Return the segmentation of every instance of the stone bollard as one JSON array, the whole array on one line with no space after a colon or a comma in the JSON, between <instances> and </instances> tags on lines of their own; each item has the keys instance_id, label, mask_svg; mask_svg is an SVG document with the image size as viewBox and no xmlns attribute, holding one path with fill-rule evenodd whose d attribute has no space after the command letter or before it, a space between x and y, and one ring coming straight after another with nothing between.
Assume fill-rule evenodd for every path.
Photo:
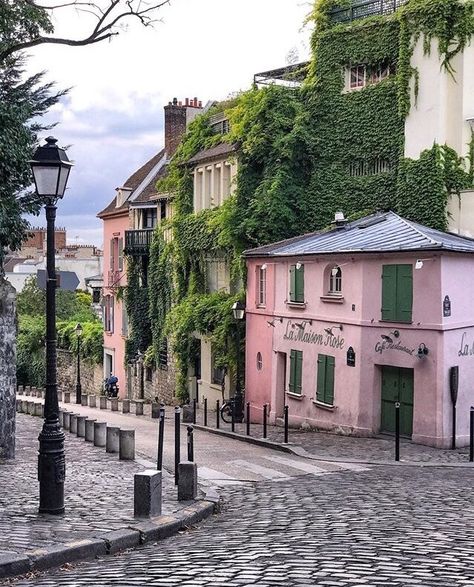
<instances>
[{"instance_id":1,"label":"stone bollard","mask_svg":"<svg viewBox=\"0 0 474 587\"><path fill-rule=\"evenodd\" d=\"M43 397L43 390L41 389L37 389L36 393L36 397L42 399L43 399L44 395Z\"/></svg>"},{"instance_id":2,"label":"stone bollard","mask_svg":"<svg viewBox=\"0 0 474 587\"><path fill-rule=\"evenodd\" d=\"M43 409L43 404L41 403L35 403L35 408L34 415L40 417L42 416Z\"/></svg>"},{"instance_id":3,"label":"stone bollard","mask_svg":"<svg viewBox=\"0 0 474 587\"><path fill-rule=\"evenodd\" d=\"M58 418L60 426L63 427L64 425L64 411L61 409L59 409L58 414Z\"/></svg>"},{"instance_id":4,"label":"stone bollard","mask_svg":"<svg viewBox=\"0 0 474 587\"><path fill-rule=\"evenodd\" d=\"M71 414L70 417L70 425L69 429L72 434L76 434L77 436L77 420L78 414Z\"/></svg>"},{"instance_id":5,"label":"stone bollard","mask_svg":"<svg viewBox=\"0 0 474 587\"><path fill-rule=\"evenodd\" d=\"M59 391L57 392L58 396L58 402L63 402L63 392L61 391Z\"/></svg>"},{"instance_id":6,"label":"stone bollard","mask_svg":"<svg viewBox=\"0 0 474 587\"><path fill-rule=\"evenodd\" d=\"M36 387L32 387L31 390L31 395L32 397L36 397L37 393L37 391Z\"/></svg>"},{"instance_id":7,"label":"stone bollard","mask_svg":"<svg viewBox=\"0 0 474 587\"><path fill-rule=\"evenodd\" d=\"M129 413L130 411L130 400L128 399L124 399L122 402L122 413Z\"/></svg>"},{"instance_id":8,"label":"stone bollard","mask_svg":"<svg viewBox=\"0 0 474 587\"><path fill-rule=\"evenodd\" d=\"M16 399L16 412L21 412L22 402L22 400L20 399Z\"/></svg>"},{"instance_id":9,"label":"stone bollard","mask_svg":"<svg viewBox=\"0 0 474 587\"><path fill-rule=\"evenodd\" d=\"M31 386L29 386L26 388L25 395L26 396L31 396Z\"/></svg>"},{"instance_id":10,"label":"stone bollard","mask_svg":"<svg viewBox=\"0 0 474 587\"><path fill-rule=\"evenodd\" d=\"M139 400L136 400L135 403L135 415L140 416L142 416L144 412L144 406L143 401Z\"/></svg>"},{"instance_id":11,"label":"stone bollard","mask_svg":"<svg viewBox=\"0 0 474 587\"><path fill-rule=\"evenodd\" d=\"M120 431L119 446L119 456L120 460L135 460L135 430L129 429L123 430L122 428Z\"/></svg>"},{"instance_id":12,"label":"stone bollard","mask_svg":"<svg viewBox=\"0 0 474 587\"><path fill-rule=\"evenodd\" d=\"M71 393L69 392L64 392L64 403L70 403L71 401Z\"/></svg>"},{"instance_id":13,"label":"stone bollard","mask_svg":"<svg viewBox=\"0 0 474 587\"><path fill-rule=\"evenodd\" d=\"M96 407L96 395L89 395L88 398L88 403L89 407L94 408Z\"/></svg>"},{"instance_id":14,"label":"stone bollard","mask_svg":"<svg viewBox=\"0 0 474 587\"><path fill-rule=\"evenodd\" d=\"M64 430L69 430L70 426L70 421L71 413L67 411L64 411L63 414L63 426Z\"/></svg>"},{"instance_id":15,"label":"stone bollard","mask_svg":"<svg viewBox=\"0 0 474 587\"><path fill-rule=\"evenodd\" d=\"M88 404L88 398L87 394L82 394L81 397L81 406L87 406Z\"/></svg>"},{"instance_id":16,"label":"stone bollard","mask_svg":"<svg viewBox=\"0 0 474 587\"><path fill-rule=\"evenodd\" d=\"M158 403L152 403L151 406L151 415L152 419L158 419L160 415L160 404Z\"/></svg>"},{"instance_id":17,"label":"stone bollard","mask_svg":"<svg viewBox=\"0 0 474 587\"><path fill-rule=\"evenodd\" d=\"M85 438L85 426L86 416L79 415L78 417L77 415L77 437Z\"/></svg>"},{"instance_id":18,"label":"stone bollard","mask_svg":"<svg viewBox=\"0 0 474 587\"><path fill-rule=\"evenodd\" d=\"M94 424L94 446L101 447L106 447L106 430L107 426L106 422L99 422L95 421Z\"/></svg>"},{"instance_id":19,"label":"stone bollard","mask_svg":"<svg viewBox=\"0 0 474 587\"><path fill-rule=\"evenodd\" d=\"M147 470L134 475L134 517L149 517L160 516L162 512L162 472L154 470Z\"/></svg>"},{"instance_id":20,"label":"stone bollard","mask_svg":"<svg viewBox=\"0 0 474 587\"><path fill-rule=\"evenodd\" d=\"M34 415L35 411L35 402L31 401L29 401L28 404L28 409L27 413L30 415Z\"/></svg>"},{"instance_id":21,"label":"stone bollard","mask_svg":"<svg viewBox=\"0 0 474 587\"><path fill-rule=\"evenodd\" d=\"M28 412L28 400L22 400L22 404L21 411L22 413L27 414Z\"/></svg>"},{"instance_id":22,"label":"stone bollard","mask_svg":"<svg viewBox=\"0 0 474 587\"><path fill-rule=\"evenodd\" d=\"M197 468L197 464L193 462L181 462L178 467L178 500L183 501L194 500L197 496L197 481L198 477Z\"/></svg>"},{"instance_id":23,"label":"stone bollard","mask_svg":"<svg viewBox=\"0 0 474 587\"><path fill-rule=\"evenodd\" d=\"M107 397L105 396L100 396L100 409L107 409Z\"/></svg>"},{"instance_id":24,"label":"stone bollard","mask_svg":"<svg viewBox=\"0 0 474 587\"><path fill-rule=\"evenodd\" d=\"M111 411L118 411L118 398L112 398L111 401Z\"/></svg>"},{"instance_id":25,"label":"stone bollard","mask_svg":"<svg viewBox=\"0 0 474 587\"><path fill-rule=\"evenodd\" d=\"M85 422L85 441L90 442L94 442L94 424L96 421L95 419L91 419L87 418Z\"/></svg>"},{"instance_id":26,"label":"stone bollard","mask_svg":"<svg viewBox=\"0 0 474 587\"><path fill-rule=\"evenodd\" d=\"M43 402L41 405L41 417L44 418L45 412L45 405Z\"/></svg>"},{"instance_id":27,"label":"stone bollard","mask_svg":"<svg viewBox=\"0 0 474 587\"><path fill-rule=\"evenodd\" d=\"M120 448L120 428L113 426L107 426L106 433L106 453L118 453Z\"/></svg>"}]
</instances>

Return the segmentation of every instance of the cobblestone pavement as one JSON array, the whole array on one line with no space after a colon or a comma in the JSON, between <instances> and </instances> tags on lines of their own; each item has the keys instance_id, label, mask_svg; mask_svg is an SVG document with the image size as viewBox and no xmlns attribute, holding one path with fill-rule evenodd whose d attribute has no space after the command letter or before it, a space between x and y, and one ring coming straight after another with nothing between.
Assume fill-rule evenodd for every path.
<instances>
[{"instance_id":1,"label":"cobblestone pavement","mask_svg":"<svg viewBox=\"0 0 474 587\"><path fill-rule=\"evenodd\" d=\"M135 462L118 461L118 455L107 454L103 448L98 448L66 432L66 453L67 465L65 489L66 512L64 516L52 516L38 513L37 451L38 447L37 438L42 426L42 419L17 413L17 448L15 461L0 461L0 551L5 550L18 552L42 546L63 543L74 539L94 536L103 531L108 531L124 527L133 521L133 475L144 468ZM163 478L163 513L171 513L179 509L174 484L168 475Z\"/></svg>"},{"instance_id":2,"label":"cobblestone pavement","mask_svg":"<svg viewBox=\"0 0 474 587\"><path fill-rule=\"evenodd\" d=\"M309 453L320 459L386 463L394 460L394 438L389 436L372 438L362 438L331 433L297 429L289 429L289 441L291 445L302 447ZM433 463L467 463L469 456L469 447L453 450L441 449L415 444L406 439L401 439L401 460L406 462ZM284 431L282 426L272 426L268 425L267 440L284 443ZM251 436L258 438L263 437L263 426L259 424L251 424ZM216 424L216 417L215 412L208 412L208 426L215 428ZM235 424L235 432L246 435L246 424ZM203 410L199 409L197 416L197 423L204 424ZM220 429L231 431L231 425L224 423L221 419Z\"/></svg>"},{"instance_id":3,"label":"cobblestone pavement","mask_svg":"<svg viewBox=\"0 0 474 587\"><path fill-rule=\"evenodd\" d=\"M465 587L474 585L474 504L472 489L474 474L470 469L396 467L380 466L357 474L341 473L318 478L310 475L277 483L261 483L250 487L232 487L225 490L227 501L223 513L180 536L121 555L102 559L15 582L16 587L36 586L41 587L130 586L231 587L258 586L307 587L314 586L337 587Z\"/></svg>"}]
</instances>

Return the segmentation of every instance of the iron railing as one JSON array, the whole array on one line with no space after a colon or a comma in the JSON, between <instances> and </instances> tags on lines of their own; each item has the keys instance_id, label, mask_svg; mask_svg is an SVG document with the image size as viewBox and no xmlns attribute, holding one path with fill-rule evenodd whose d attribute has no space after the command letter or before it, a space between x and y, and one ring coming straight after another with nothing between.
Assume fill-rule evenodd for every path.
<instances>
[{"instance_id":1,"label":"iron railing","mask_svg":"<svg viewBox=\"0 0 474 587\"><path fill-rule=\"evenodd\" d=\"M154 229L141 229L139 230L129 230L125 231L125 243L124 254L134 256L141 255L148 255L152 240Z\"/></svg>"},{"instance_id":2,"label":"iron railing","mask_svg":"<svg viewBox=\"0 0 474 587\"><path fill-rule=\"evenodd\" d=\"M355 0L350 7L338 8L333 9L330 13L330 17L333 22L346 22L360 19L376 15L387 15L393 13L401 6L407 2L407 0L368 0L360 2L360 1Z\"/></svg>"}]
</instances>

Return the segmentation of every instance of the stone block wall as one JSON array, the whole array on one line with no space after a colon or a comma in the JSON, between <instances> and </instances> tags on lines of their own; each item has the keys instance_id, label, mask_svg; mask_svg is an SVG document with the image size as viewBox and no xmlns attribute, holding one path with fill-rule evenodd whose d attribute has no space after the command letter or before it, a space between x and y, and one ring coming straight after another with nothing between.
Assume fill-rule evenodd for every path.
<instances>
[{"instance_id":1,"label":"stone block wall","mask_svg":"<svg viewBox=\"0 0 474 587\"><path fill-rule=\"evenodd\" d=\"M152 401L157 397L159 402L169 405L178 405L178 401L175 396L176 369L169 353L168 358L168 364L167 369L155 368L147 372L146 366L144 369L144 399ZM127 396L131 399L140 399L141 393L140 385L141 369L141 365L130 365L127 369L127 380L128 391ZM151 375L151 381L146 379Z\"/></svg>"},{"instance_id":2,"label":"stone block wall","mask_svg":"<svg viewBox=\"0 0 474 587\"><path fill-rule=\"evenodd\" d=\"M16 410L15 406L16 392L16 290L0 276L0 459L12 459L15 455L15 424Z\"/></svg>"},{"instance_id":3,"label":"stone block wall","mask_svg":"<svg viewBox=\"0 0 474 587\"><path fill-rule=\"evenodd\" d=\"M77 358L76 354L68 350L58 349L58 372L57 376L59 389L75 391L76 384ZM81 359L81 380L82 392L85 394L94 394L101 395L103 388L103 368L101 364L97 364L89 359Z\"/></svg>"}]
</instances>

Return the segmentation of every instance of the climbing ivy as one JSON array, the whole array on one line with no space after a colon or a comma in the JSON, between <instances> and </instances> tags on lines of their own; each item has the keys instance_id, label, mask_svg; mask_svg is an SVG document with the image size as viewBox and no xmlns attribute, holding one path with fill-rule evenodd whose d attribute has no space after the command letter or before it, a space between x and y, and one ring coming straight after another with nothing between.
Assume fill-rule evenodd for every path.
<instances>
[{"instance_id":1,"label":"climbing ivy","mask_svg":"<svg viewBox=\"0 0 474 587\"><path fill-rule=\"evenodd\" d=\"M147 319L149 309L148 288L146 284L142 259L130 257L127 264L127 285L124 296L129 326L129 331L125 351L125 361L130 362L136 360L139 351L143 353L147 350L151 343L152 338L150 321Z\"/></svg>"}]
</instances>

